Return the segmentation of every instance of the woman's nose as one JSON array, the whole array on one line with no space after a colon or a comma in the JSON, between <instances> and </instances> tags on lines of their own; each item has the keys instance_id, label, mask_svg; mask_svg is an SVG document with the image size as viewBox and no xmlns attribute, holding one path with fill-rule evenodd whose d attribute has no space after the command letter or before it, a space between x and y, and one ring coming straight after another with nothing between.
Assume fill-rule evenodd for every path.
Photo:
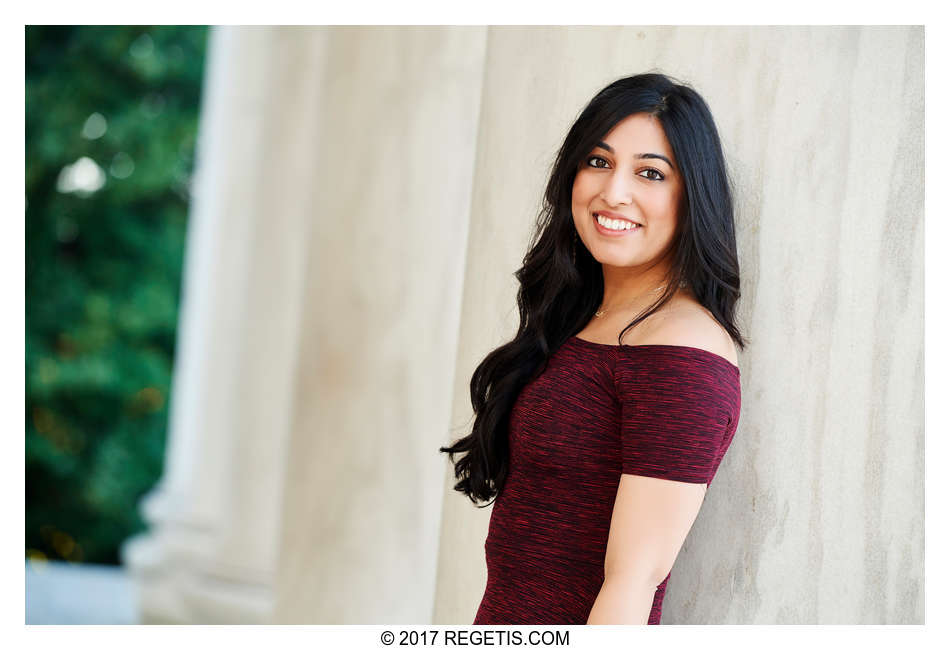
<instances>
[{"instance_id":1,"label":"woman's nose","mask_svg":"<svg viewBox=\"0 0 950 650\"><path fill-rule=\"evenodd\" d=\"M633 189L634 183L629 171L623 170L616 170L605 180L605 185L602 190L602 199L610 205L615 205L630 204L633 199Z\"/></svg>"}]
</instances>

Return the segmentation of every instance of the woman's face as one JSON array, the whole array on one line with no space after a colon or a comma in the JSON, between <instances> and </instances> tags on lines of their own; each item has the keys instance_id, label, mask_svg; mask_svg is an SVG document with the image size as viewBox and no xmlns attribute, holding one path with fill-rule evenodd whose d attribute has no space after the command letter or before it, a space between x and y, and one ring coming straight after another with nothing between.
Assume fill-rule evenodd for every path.
<instances>
[{"instance_id":1,"label":"woman's face","mask_svg":"<svg viewBox=\"0 0 950 650\"><path fill-rule=\"evenodd\" d=\"M583 158L573 184L572 197L573 220L580 238L595 259L604 265L619 267L650 267L667 253L672 244L677 222L677 213L682 194L682 180L664 131L658 120L646 114L640 113L629 116L616 124L597 146ZM598 214L604 223L598 223Z\"/></svg>"}]
</instances>

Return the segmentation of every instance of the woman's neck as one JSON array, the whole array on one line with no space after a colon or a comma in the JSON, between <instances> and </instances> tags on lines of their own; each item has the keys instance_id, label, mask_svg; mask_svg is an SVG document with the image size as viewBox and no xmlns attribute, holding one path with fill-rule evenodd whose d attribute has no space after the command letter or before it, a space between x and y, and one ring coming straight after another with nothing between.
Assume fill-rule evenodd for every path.
<instances>
[{"instance_id":1,"label":"woman's neck","mask_svg":"<svg viewBox=\"0 0 950 650\"><path fill-rule=\"evenodd\" d=\"M620 309L633 305L652 304L664 292L667 282L668 267L655 266L647 269L632 267L614 267L602 265L604 288L602 307L608 310Z\"/></svg>"}]
</instances>

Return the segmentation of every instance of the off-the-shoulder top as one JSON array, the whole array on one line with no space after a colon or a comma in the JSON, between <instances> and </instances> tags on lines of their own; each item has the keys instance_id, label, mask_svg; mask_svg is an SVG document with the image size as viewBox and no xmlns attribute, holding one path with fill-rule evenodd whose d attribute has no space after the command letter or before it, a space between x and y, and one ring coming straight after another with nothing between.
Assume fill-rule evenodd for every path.
<instances>
[{"instance_id":1,"label":"off-the-shoulder top","mask_svg":"<svg viewBox=\"0 0 950 650\"><path fill-rule=\"evenodd\" d=\"M625 473L693 483L710 483L736 431L741 405L740 370L724 357L700 348L660 344L624 346L596 343L572 336L548 360L545 370L522 389L511 411L509 421L509 472L501 493L494 501L485 549L489 577L473 624L585 624L604 579L604 562L612 511L621 475ZM659 624L669 573L656 590L648 624Z\"/></svg>"}]
</instances>

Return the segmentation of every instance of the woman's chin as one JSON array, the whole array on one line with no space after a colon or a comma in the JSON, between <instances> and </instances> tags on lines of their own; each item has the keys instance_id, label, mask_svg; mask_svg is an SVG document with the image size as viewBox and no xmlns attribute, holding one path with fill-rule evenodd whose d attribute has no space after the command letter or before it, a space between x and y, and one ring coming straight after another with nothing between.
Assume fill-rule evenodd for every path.
<instances>
[{"instance_id":1,"label":"woman's chin","mask_svg":"<svg viewBox=\"0 0 950 650\"><path fill-rule=\"evenodd\" d=\"M630 257L619 256L615 254L598 254L598 252L593 252L592 255L596 261L600 263L602 266L621 267L626 267L637 266L639 263L636 258Z\"/></svg>"}]
</instances>

